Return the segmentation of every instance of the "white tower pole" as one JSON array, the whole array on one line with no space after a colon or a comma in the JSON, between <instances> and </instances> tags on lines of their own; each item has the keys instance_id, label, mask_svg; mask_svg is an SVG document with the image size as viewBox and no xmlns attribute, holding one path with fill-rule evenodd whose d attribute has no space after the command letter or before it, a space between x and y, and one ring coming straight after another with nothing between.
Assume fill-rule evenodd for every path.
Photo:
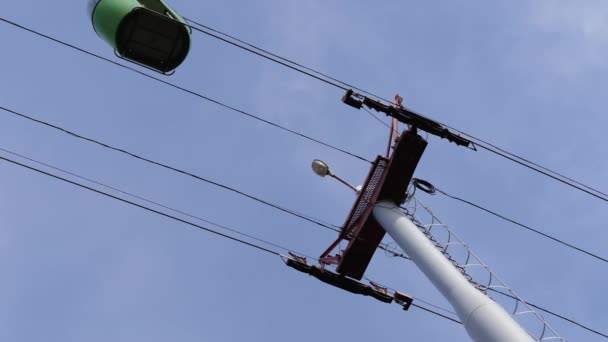
<instances>
[{"instance_id":1,"label":"white tower pole","mask_svg":"<svg viewBox=\"0 0 608 342\"><path fill-rule=\"evenodd\" d=\"M376 219L385 230L451 304L462 322L468 334L475 342L506 342L535 341L499 304L498 304L474 287L463 275L435 246L419 229L394 203L384 201L376 204L373 212Z\"/></svg>"}]
</instances>

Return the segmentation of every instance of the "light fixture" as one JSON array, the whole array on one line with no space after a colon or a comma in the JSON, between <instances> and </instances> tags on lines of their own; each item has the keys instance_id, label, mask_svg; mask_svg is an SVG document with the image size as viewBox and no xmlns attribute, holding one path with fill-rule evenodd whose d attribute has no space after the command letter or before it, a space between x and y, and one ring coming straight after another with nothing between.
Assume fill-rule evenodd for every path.
<instances>
[{"instance_id":1,"label":"light fixture","mask_svg":"<svg viewBox=\"0 0 608 342\"><path fill-rule=\"evenodd\" d=\"M321 177L329 176L339 181L347 186L351 189L358 193L361 191L360 187L355 187L344 180L331 172L327 163L317 159L313 160L311 167L314 173Z\"/></svg>"},{"instance_id":2,"label":"light fixture","mask_svg":"<svg viewBox=\"0 0 608 342\"><path fill-rule=\"evenodd\" d=\"M312 161L312 168L315 173L316 174L321 177L325 177L326 175L330 175L331 177L331 171L330 173L329 167L326 163L320 160L316 159Z\"/></svg>"}]
</instances>

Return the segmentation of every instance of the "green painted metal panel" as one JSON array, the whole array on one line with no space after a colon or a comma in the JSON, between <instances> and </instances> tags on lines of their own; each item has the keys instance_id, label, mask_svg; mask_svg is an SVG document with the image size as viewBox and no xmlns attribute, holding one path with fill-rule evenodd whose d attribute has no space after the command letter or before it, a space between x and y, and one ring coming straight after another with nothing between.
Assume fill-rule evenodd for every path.
<instances>
[{"instance_id":1,"label":"green painted metal panel","mask_svg":"<svg viewBox=\"0 0 608 342\"><path fill-rule=\"evenodd\" d=\"M110 44L114 48L116 48L116 33L121 22L131 11L138 7L142 7L138 0L100 0L93 9L92 18L94 28L98 35Z\"/></svg>"},{"instance_id":2,"label":"green painted metal panel","mask_svg":"<svg viewBox=\"0 0 608 342\"><path fill-rule=\"evenodd\" d=\"M90 9L94 28L98 35L108 42L114 48L116 48L116 33L121 22L131 11L138 7L146 7L137 0L91 0L90 5ZM163 0L158 0L167 10L173 18L183 23L191 33L191 29L185 19L173 9Z\"/></svg>"}]
</instances>

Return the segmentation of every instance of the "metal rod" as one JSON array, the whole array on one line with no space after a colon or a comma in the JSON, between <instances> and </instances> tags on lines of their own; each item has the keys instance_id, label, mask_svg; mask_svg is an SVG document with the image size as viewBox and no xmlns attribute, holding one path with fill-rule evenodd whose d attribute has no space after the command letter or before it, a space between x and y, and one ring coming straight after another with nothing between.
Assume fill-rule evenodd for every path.
<instances>
[{"instance_id":1,"label":"metal rod","mask_svg":"<svg viewBox=\"0 0 608 342\"><path fill-rule=\"evenodd\" d=\"M390 130L389 138L386 157L388 158L390 157L390 153L391 147L392 147L394 142L397 142L399 137L398 126L399 122L396 118L392 118L392 122ZM394 102L393 103L396 107L401 108L402 108L402 104L403 98L397 94L396 94L394 98Z\"/></svg>"},{"instance_id":2,"label":"metal rod","mask_svg":"<svg viewBox=\"0 0 608 342\"><path fill-rule=\"evenodd\" d=\"M468 334L476 342L497 342L535 341L499 304L498 304L474 287L452 263L445 257L408 217L403 214L398 206L393 203L384 201L376 204L374 208L374 217L386 231L451 304L462 322Z\"/></svg>"},{"instance_id":3,"label":"metal rod","mask_svg":"<svg viewBox=\"0 0 608 342\"><path fill-rule=\"evenodd\" d=\"M330 176L334 178L347 186L353 190L357 193L360 191L354 186L349 183L338 176L333 174L334 173L329 173L329 177Z\"/></svg>"},{"instance_id":4,"label":"metal rod","mask_svg":"<svg viewBox=\"0 0 608 342\"><path fill-rule=\"evenodd\" d=\"M390 156L390 152L393 142L393 137L395 129L394 128L394 121L395 119L391 120L393 121L392 126L390 130L388 142L386 154L386 158L389 158Z\"/></svg>"}]
</instances>

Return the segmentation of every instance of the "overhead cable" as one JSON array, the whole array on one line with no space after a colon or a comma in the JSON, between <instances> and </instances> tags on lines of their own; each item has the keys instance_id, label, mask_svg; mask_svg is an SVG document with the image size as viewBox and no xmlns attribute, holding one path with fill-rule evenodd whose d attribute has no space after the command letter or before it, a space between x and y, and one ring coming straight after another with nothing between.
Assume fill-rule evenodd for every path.
<instances>
[{"instance_id":1,"label":"overhead cable","mask_svg":"<svg viewBox=\"0 0 608 342\"><path fill-rule=\"evenodd\" d=\"M125 191L98 181L52 165L26 156L22 154L0 147L0 151L26 160L43 166L48 168L71 176L102 187L110 190L142 201L185 216L214 226L222 229L245 237L262 243L288 252L293 250L266 240L242 232L217 223L169 206L133 193ZM314 258L303 254L298 252L298 254L310 258Z\"/></svg>"},{"instance_id":2,"label":"overhead cable","mask_svg":"<svg viewBox=\"0 0 608 342\"><path fill-rule=\"evenodd\" d=\"M391 104L391 101L370 92L294 61L286 58L240 39L236 37L217 30L193 20L186 18L189 23L196 25L191 27L195 30L262 57L278 63L291 69L312 77L323 82L342 90L354 89L362 93ZM562 174L506 150L472 135L443 123L436 121L440 124L459 133L468 137L475 142L475 145L497 155L557 181L561 183L583 192L602 200L608 202L608 194ZM408 108L409 111L427 119L429 118ZM374 115L370 113L374 119L386 126L388 126ZM224 36L219 38L218 34Z\"/></svg>"},{"instance_id":3,"label":"overhead cable","mask_svg":"<svg viewBox=\"0 0 608 342\"><path fill-rule=\"evenodd\" d=\"M528 305L535 308L540 310L553 316L560 319L575 325L583 329L602 337L608 339L608 333L603 333L597 330L591 328L570 318L568 318L562 315L550 310L526 301L523 301ZM489 290L502 295L508 297L512 299L517 299L517 298L507 293L491 288Z\"/></svg>"},{"instance_id":4,"label":"overhead cable","mask_svg":"<svg viewBox=\"0 0 608 342\"><path fill-rule=\"evenodd\" d=\"M326 229L339 233L341 227L336 225L327 223L322 220L273 203L260 198L237 189L201 176L167 164L150 159L124 149L113 146L108 143L91 138L59 126L33 117L2 106L0 104L0 110L30 121L61 132L75 138L80 139L139 160L180 174L188 176L197 180L237 194L255 201L293 216L304 220ZM378 248L396 257L408 259L402 252L396 251L390 248L385 244L381 244Z\"/></svg>"},{"instance_id":5,"label":"overhead cable","mask_svg":"<svg viewBox=\"0 0 608 342\"><path fill-rule=\"evenodd\" d=\"M207 35L239 48L271 61L282 65L288 68L301 73L325 83L343 90L347 90L348 88L328 80L326 78L315 75L316 72L311 69L307 68L304 70L298 68L295 66L302 66L288 60L269 53L247 43L251 48L241 45L200 28L204 26L186 18L187 22L193 23L199 26L190 26L190 28L196 31ZM256 49L264 52L263 54ZM242 41L238 40L238 42L243 43ZM307 70L312 71L312 72L305 71ZM233 38L231 39L235 40L237 39ZM276 57L278 58L271 58Z\"/></svg>"},{"instance_id":6,"label":"overhead cable","mask_svg":"<svg viewBox=\"0 0 608 342\"><path fill-rule=\"evenodd\" d=\"M0 18L1 21L31 33L80 52L136 73L184 92L232 111L264 123L271 126L299 137L355 158L372 164L371 161L361 156L304 134L253 114L202 94L151 75L137 69L120 63L58 39L31 29L4 18Z\"/></svg>"},{"instance_id":7,"label":"overhead cable","mask_svg":"<svg viewBox=\"0 0 608 342\"><path fill-rule=\"evenodd\" d=\"M425 308L416 304L417 303L415 303L410 304L414 307L416 307L424 311L426 311L440 317L458 324L462 324L463 323L455 319L440 313L427 308Z\"/></svg>"},{"instance_id":8,"label":"overhead cable","mask_svg":"<svg viewBox=\"0 0 608 342\"><path fill-rule=\"evenodd\" d=\"M293 60L291 60L252 44L233 36L210 27L188 18L184 18L190 23L196 25L191 27L192 29L220 40L229 43L229 44L255 54L264 58L281 64L295 71L300 72L340 89L344 90L355 89L361 92L379 99L382 99L380 97L357 87L314 69L308 67ZM227 38L244 45L236 44L233 42L227 40ZM226 38L216 36L218 34ZM310 73L316 74L316 76L310 75ZM212 35L210 32L216 33Z\"/></svg>"},{"instance_id":9,"label":"overhead cable","mask_svg":"<svg viewBox=\"0 0 608 342\"><path fill-rule=\"evenodd\" d=\"M346 154L361 160L372 163L371 161L342 149L335 147L323 142L287 128L222 103L195 92L146 74L138 70L116 62L46 35L25 27L0 17L0 21L7 23L53 41L114 64L138 73L142 75L196 96L226 108L251 117L258 120L311 141ZM467 136L476 141L476 145L496 154L503 157L507 154L514 158L524 162L519 162L510 158L506 158L521 165L578 189L603 200L608 201L608 199L597 195L593 193L577 187L570 183L542 172L538 169L524 163L527 163L549 172L597 193L604 195L606 194L582 183L574 180L559 173L529 161L512 153L484 141L464 132L449 126L450 125L442 124L447 127ZM379 99L390 103L390 101L359 88L352 86L352 88ZM494 151L483 144L487 144L501 152ZM344 89L342 86L338 88Z\"/></svg>"},{"instance_id":10,"label":"overhead cable","mask_svg":"<svg viewBox=\"0 0 608 342\"><path fill-rule=\"evenodd\" d=\"M64 128L19 112L0 106L0 110L4 111L17 116L59 131L75 138L83 140L113 151L117 152L150 164L181 174L234 193L299 218L322 227L338 232L340 230L334 226L321 222L321 220L278 205L218 182L173 166L147 158L121 148L116 147L109 144L74 132Z\"/></svg>"},{"instance_id":11,"label":"overhead cable","mask_svg":"<svg viewBox=\"0 0 608 342\"><path fill-rule=\"evenodd\" d=\"M47 35L41 33L6 19L0 18L1 21L63 45L129 70L187 93L216 104L222 107L252 118L305 139L369 163L373 163L365 158L341 148L329 144L322 141L244 111L178 85L163 80L145 73L141 71L93 53L73 45ZM573 188L579 190L604 201L608 202L608 196L603 192L551 170L536 163L531 162L524 158L516 155L476 137L438 121L437 122L444 126L468 137L475 142L475 145L527 168ZM378 99L390 103L387 99L378 96L354 86L353 88ZM425 118L427 117L409 109L407 109ZM344 89L341 85L336 87Z\"/></svg>"},{"instance_id":12,"label":"overhead cable","mask_svg":"<svg viewBox=\"0 0 608 342\"><path fill-rule=\"evenodd\" d=\"M413 179L412 182L417 188L427 193L432 195L438 192L449 198L476 208L515 225L551 240L568 248L572 249L608 264L608 259L591 252L548 234L507 217L494 211L481 206L472 202L450 194L440 189L426 181L418 179Z\"/></svg>"},{"instance_id":13,"label":"overhead cable","mask_svg":"<svg viewBox=\"0 0 608 342\"><path fill-rule=\"evenodd\" d=\"M75 186L80 188L117 201L139 208L151 213L188 225L244 245L276 256L283 257L282 254L274 250L240 239L194 223L166 213L120 197L71 180L34 167L16 161L6 157L0 156L0 160L35 172ZM433 310L415 304L416 307L446 319L453 320ZM287 248L271 243L265 242L279 248L287 250ZM133 196L126 192L118 190L119 192ZM265 241L260 239L254 238L259 241ZM152 200L147 202L154 203ZM244 235L242 232L238 234ZM61 170L57 168L55 170ZM7 150L5 151L12 153Z\"/></svg>"},{"instance_id":14,"label":"overhead cable","mask_svg":"<svg viewBox=\"0 0 608 342\"><path fill-rule=\"evenodd\" d=\"M378 122L384 126L390 129L392 129L392 127L386 123L372 112L366 108L363 108L368 114Z\"/></svg>"},{"instance_id":15,"label":"overhead cable","mask_svg":"<svg viewBox=\"0 0 608 342\"><path fill-rule=\"evenodd\" d=\"M588 194L601 200L608 202L608 196L602 192L572 179L561 174L538 165L538 164L528 161L509 152L501 152L504 150L497 148L495 150L477 142L476 145L488 151L511 161L555 180L561 183Z\"/></svg>"},{"instance_id":16,"label":"overhead cable","mask_svg":"<svg viewBox=\"0 0 608 342\"><path fill-rule=\"evenodd\" d=\"M416 300L425 304L429 306L433 307L451 315L457 315L454 311L446 309L428 302L426 302L418 298L416 298ZM383 284L379 284L380 286L388 289L394 292L399 291L394 288ZM362 277L369 282L372 284L373 280L366 276Z\"/></svg>"},{"instance_id":17,"label":"overhead cable","mask_svg":"<svg viewBox=\"0 0 608 342\"><path fill-rule=\"evenodd\" d=\"M124 203L144 210L167 218L202 230L213 234L222 237L276 256L281 256L281 254L275 251L229 235L217 231L180 218L143 205L94 188L42 170L16 161L2 156L0 156L0 160L13 164L50 177L54 178L63 182L71 184L81 188L98 194Z\"/></svg>"},{"instance_id":18,"label":"overhead cable","mask_svg":"<svg viewBox=\"0 0 608 342\"><path fill-rule=\"evenodd\" d=\"M273 53L228 34L219 31L188 18L184 18L191 24L190 28L194 30L249 52L303 74L335 87L342 90L355 89L371 96L378 97L375 95L371 94L352 85L339 80L335 78L291 60ZM371 112L367 111L369 115L381 124L391 129L391 127Z\"/></svg>"}]
</instances>

